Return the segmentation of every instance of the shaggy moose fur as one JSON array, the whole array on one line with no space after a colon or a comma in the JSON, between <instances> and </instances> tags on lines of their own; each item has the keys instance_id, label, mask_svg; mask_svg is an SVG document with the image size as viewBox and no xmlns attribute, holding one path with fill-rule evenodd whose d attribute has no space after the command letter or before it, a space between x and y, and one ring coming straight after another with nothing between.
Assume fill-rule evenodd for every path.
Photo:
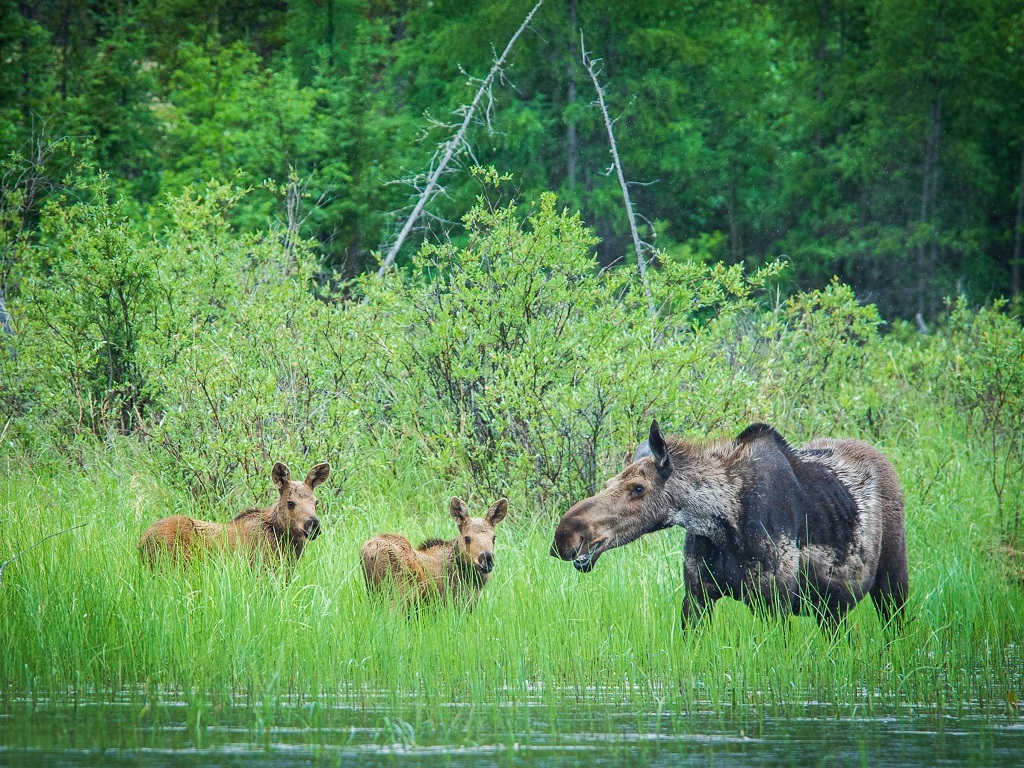
<instances>
[{"instance_id":1,"label":"shaggy moose fur","mask_svg":"<svg viewBox=\"0 0 1024 768\"><path fill-rule=\"evenodd\" d=\"M550 554L572 562L579 572L589 572L604 551L629 543L644 534L674 526L685 527L683 626L702 618L717 599L726 595L772 612L798 614L809 608L825 625L835 625L865 594L870 594L883 622L901 613L908 595L903 496L893 467L876 448L857 440L815 439L800 448L792 448L774 428L764 424L751 425L734 440L694 442L664 437L654 421L647 441L634 452L633 461L598 494L576 504L560 519Z\"/></svg>"},{"instance_id":2,"label":"shaggy moose fur","mask_svg":"<svg viewBox=\"0 0 1024 768\"><path fill-rule=\"evenodd\" d=\"M506 516L508 505L504 498L493 503L483 518L470 518L466 504L458 498L452 498L449 513L458 526L459 536L453 540L429 539L415 549L405 537L395 534L381 534L367 541L361 549L364 573L368 592L372 594L391 594L393 607L396 600L403 607L413 607L426 602L449 601L472 608L489 579L494 566L495 526Z\"/></svg>"},{"instance_id":3,"label":"shaggy moose fur","mask_svg":"<svg viewBox=\"0 0 1024 768\"><path fill-rule=\"evenodd\" d=\"M278 501L266 509L248 509L226 524L207 522L180 515L164 518L153 524L141 537L138 547L142 560L153 567L164 556L175 562L187 560L199 553L217 549L246 551L254 558L261 556L268 562L300 557L308 540L317 537L322 529L315 510L317 502L312 490L327 480L330 473L330 465L324 462L312 468L303 482L290 480L290 470L284 463L276 462L270 475L280 494Z\"/></svg>"}]
</instances>

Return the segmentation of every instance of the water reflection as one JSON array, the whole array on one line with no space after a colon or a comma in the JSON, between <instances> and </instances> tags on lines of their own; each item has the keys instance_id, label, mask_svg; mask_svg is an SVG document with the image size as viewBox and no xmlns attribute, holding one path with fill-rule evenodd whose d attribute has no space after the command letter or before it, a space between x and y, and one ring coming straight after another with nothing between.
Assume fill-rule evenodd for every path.
<instances>
[{"instance_id":1,"label":"water reflection","mask_svg":"<svg viewBox=\"0 0 1024 768\"><path fill-rule=\"evenodd\" d=\"M723 712L636 712L623 703L555 704L551 697L503 705L445 706L359 704L340 706L317 701L282 706L194 703L163 697L155 702L130 695L116 700L96 698L86 702L7 701L0 712L0 765L23 766L241 766L266 768L301 765L550 766L570 764L648 766L931 766L943 763L960 765L1019 766L1024 752L1024 717L1012 710L1002 714L950 716L909 710L844 718L822 705L799 706L799 715L763 715L752 709Z\"/></svg>"}]
</instances>

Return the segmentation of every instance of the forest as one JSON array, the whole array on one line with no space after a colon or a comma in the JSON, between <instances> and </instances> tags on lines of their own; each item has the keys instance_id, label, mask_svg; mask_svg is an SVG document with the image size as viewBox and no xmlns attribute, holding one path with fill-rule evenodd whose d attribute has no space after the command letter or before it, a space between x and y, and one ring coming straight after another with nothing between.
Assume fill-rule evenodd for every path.
<instances>
[{"instance_id":1,"label":"forest","mask_svg":"<svg viewBox=\"0 0 1024 768\"><path fill-rule=\"evenodd\" d=\"M594 3L560 0L544 4L516 45L412 239L459 238L462 216L478 193L467 169L476 164L509 173L524 199L551 191L594 231L600 264L613 264L629 250L630 235L593 87L581 65L581 44L598 60L644 242L657 248L658 259L694 259L758 266L783 258L785 291L821 288L835 275L888 320L919 317L926 328L944 311L946 298L962 294L976 304L1020 294L1024 200L1024 7L1018 0L859 0ZM290 226L315 243L322 280L352 278L376 267L475 88L532 5L524 2L328 0L259 3L173 0L103 2L4 0L0 14L0 143L6 163L4 212L32 228L48 199L67 193L66 174L75 168L75 185L103 173L134 227L160 226L165 200L214 180L254 188L231 218L238 231ZM4 297L18 292L17 247L5 242L0 284ZM16 204L9 198L29 173L34 192ZM407 264L416 246L411 242L398 261Z\"/></svg>"}]
</instances>

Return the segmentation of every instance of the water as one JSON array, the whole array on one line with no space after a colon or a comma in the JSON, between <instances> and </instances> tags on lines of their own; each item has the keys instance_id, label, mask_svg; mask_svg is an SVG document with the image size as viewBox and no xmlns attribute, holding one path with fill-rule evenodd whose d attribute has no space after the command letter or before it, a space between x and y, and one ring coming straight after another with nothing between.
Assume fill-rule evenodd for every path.
<instances>
[{"instance_id":1,"label":"water","mask_svg":"<svg viewBox=\"0 0 1024 768\"><path fill-rule=\"evenodd\" d=\"M9 701L0 710L0 766L148 766L280 768L302 765L505 766L511 765L740 766L1019 766L1024 763L1024 714L1012 709L987 715L954 715L908 710L839 716L827 706L810 704L790 708L788 715L762 715L752 708L724 713L707 710L693 712L639 711L623 703L557 705L541 699L504 705L390 706L337 706L319 702L276 706L194 703L164 697L153 703L139 696L81 702Z\"/></svg>"}]
</instances>

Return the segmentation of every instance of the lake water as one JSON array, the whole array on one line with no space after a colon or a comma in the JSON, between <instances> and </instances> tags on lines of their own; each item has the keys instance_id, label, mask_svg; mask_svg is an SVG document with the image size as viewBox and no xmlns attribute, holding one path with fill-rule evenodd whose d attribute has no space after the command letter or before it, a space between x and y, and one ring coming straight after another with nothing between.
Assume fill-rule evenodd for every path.
<instances>
[{"instance_id":1,"label":"lake water","mask_svg":"<svg viewBox=\"0 0 1024 768\"><path fill-rule=\"evenodd\" d=\"M692 712L638 711L624 703L557 705L537 699L512 705L382 706L331 706L318 702L282 706L195 704L164 698L149 704L142 696L81 702L8 700L0 710L0 766L240 766L266 768L319 765L492 766L522 765L735 766L1024 766L1024 712L995 705L992 715L944 714L914 710L840 714L823 705L788 706L786 715L765 715L752 708L723 713L706 710Z\"/></svg>"}]
</instances>

